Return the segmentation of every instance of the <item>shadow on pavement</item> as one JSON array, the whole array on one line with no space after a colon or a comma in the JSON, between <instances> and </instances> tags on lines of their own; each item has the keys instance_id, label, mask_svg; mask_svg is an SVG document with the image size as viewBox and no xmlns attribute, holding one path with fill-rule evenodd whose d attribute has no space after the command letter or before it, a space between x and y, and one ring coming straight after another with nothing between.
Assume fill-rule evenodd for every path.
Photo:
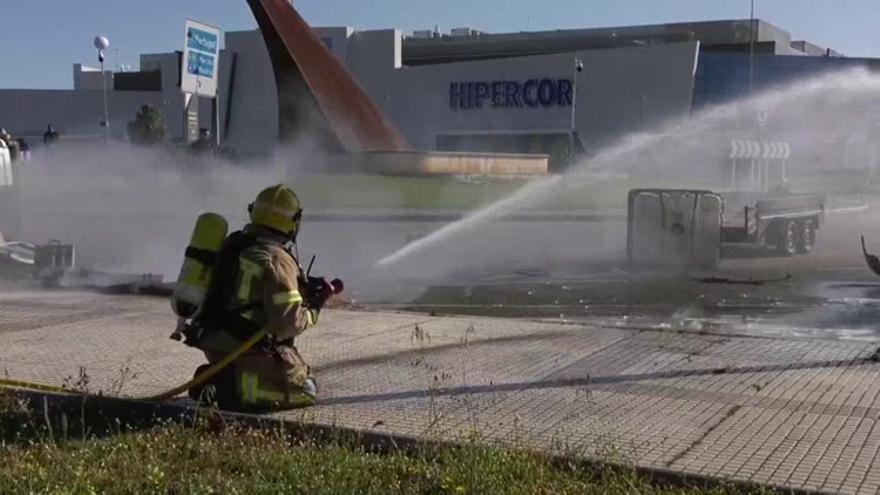
<instances>
[{"instance_id":1,"label":"shadow on pavement","mask_svg":"<svg viewBox=\"0 0 880 495\"><path fill-rule=\"evenodd\" d=\"M467 394L477 394L575 387L587 387L591 385L612 384L652 380L659 380L725 374L743 374L780 371L790 371L870 365L879 364L873 356L851 360L834 360L797 363L781 363L772 365L688 370L675 370L652 373L626 375L565 377L539 381L453 387L443 387L429 390L418 390L336 397L319 400L319 405L339 405L389 401L442 396L455 396Z\"/></svg>"},{"instance_id":2,"label":"shadow on pavement","mask_svg":"<svg viewBox=\"0 0 880 495\"><path fill-rule=\"evenodd\" d=\"M469 341L462 339L460 341L420 348L415 348L391 353L381 354L355 359L340 360L312 367L318 373L323 372L344 370L350 368L380 363L395 359L416 358L453 349L489 347L507 343L521 343L545 340L559 337L572 335L571 329L564 331L549 331L545 333L509 336Z\"/></svg>"}]
</instances>

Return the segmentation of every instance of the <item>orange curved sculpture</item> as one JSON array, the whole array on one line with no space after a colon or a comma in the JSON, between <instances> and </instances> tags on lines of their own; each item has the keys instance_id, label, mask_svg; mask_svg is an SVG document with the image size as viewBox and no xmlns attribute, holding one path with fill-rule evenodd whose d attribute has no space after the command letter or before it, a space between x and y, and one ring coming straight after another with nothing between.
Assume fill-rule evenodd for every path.
<instances>
[{"instance_id":1,"label":"orange curved sculpture","mask_svg":"<svg viewBox=\"0 0 880 495\"><path fill-rule=\"evenodd\" d=\"M342 64L323 43L318 35L303 19L287 0L247 0L260 28L271 58L278 92L279 106L279 132L282 142L296 139L298 135L306 132L322 134L328 145L350 152L367 151L407 151L411 149L405 139L383 115L381 111Z\"/></svg>"}]
</instances>

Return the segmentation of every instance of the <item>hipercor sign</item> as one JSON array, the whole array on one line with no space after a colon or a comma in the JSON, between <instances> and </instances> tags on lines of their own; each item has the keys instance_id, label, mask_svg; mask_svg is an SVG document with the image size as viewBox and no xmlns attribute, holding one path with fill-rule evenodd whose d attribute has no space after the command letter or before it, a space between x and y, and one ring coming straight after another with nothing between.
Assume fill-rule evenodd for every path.
<instances>
[{"instance_id":1,"label":"hipercor sign","mask_svg":"<svg viewBox=\"0 0 880 495\"><path fill-rule=\"evenodd\" d=\"M216 97L219 54L220 30L217 28L204 23L187 19L185 27L185 41L181 72L181 88L183 92L210 97Z\"/></svg>"},{"instance_id":2,"label":"hipercor sign","mask_svg":"<svg viewBox=\"0 0 880 495\"><path fill-rule=\"evenodd\" d=\"M449 86L449 107L453 110L468 110L488 108L532 108L571 107L573 100L574 87L571 79L534 78L522 81L512 80L482 81L461 81L451 82Z\"/></svg>"}]
</instances>

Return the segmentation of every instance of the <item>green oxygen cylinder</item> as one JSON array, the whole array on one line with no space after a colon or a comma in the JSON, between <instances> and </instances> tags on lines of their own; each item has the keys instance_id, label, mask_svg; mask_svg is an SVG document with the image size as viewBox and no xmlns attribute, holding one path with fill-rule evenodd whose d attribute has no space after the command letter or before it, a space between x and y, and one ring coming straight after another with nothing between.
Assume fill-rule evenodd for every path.
<instances>
[{"instance_id":1,"label":"green oxygen cylinder","mask_svg":"<svg viewBox=\"0 0 880 495\"><path fill-rule=\"evenodd\" d=\"M199 216L194 227L190 242L186 250L185 256L176 285L173 291L171 299L172 310L181 318L188 319L195 317L201 310L206 298L214 273L216 262L228 231L228 224L225 218L218 214L209 212Z\"/></svg>"}]
</instances>

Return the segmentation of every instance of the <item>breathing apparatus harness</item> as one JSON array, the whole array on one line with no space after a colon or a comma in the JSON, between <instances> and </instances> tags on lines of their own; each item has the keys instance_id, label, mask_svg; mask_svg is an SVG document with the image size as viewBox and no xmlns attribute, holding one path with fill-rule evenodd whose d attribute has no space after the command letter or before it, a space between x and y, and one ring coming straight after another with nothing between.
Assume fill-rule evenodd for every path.
<instances>
[{"instance_id":1,"label":"breathing apparatus harness","mask_svg":"<svg viewBox=\"0 0 880 495\"><path fill-rule=\"evenodd\" d=\"M298 285L305 287L304 303L307 308L319 312L329 297L342 290L341 281L335 280L329 283L323 278L309 276L315 257L310 263L308 271L303 272L298 260L295 233L291 241L283 243L271 238L246 229L232 233L225 242L216 260L214 271L217 275L212 281L207 294L203 308L191 323L184 325L183 334L187 345L196 346L206 333L223 330L228 332L242 341L247 341L252 335L260 330L260 325L244 317L244 313L260 308L263 304L262 300L256 300L233 306L229 304L233 298L239 271L238 259L242 252L259 243L271 244L282 248L294 259L298 269ZM273 348L275 343L266 340L263 344L268 350Z\"/></svg>"},{"instance_id":2,"label":"breathing apparatus harness","mask_svg":"<svg viewBox=\"0 0 880 495\"><path fill-rule=\"evenodd\" d=\"M185 338L184 343L191 346L196 346L206 332L212 332L222 328L240 337L245 333L251 335L259 328L253 328L255 324L241 315L246 312L259 307L260 301L253 301L237 306L229 306L233 293L239 270L238 259L241 253L256 243L258 239L255 234L245 231L238 231L230 234L216 258L214 265L215 276L211 282L202 308L192 321L184 325L182 333Z\"/></svg>"}]
</instances>

